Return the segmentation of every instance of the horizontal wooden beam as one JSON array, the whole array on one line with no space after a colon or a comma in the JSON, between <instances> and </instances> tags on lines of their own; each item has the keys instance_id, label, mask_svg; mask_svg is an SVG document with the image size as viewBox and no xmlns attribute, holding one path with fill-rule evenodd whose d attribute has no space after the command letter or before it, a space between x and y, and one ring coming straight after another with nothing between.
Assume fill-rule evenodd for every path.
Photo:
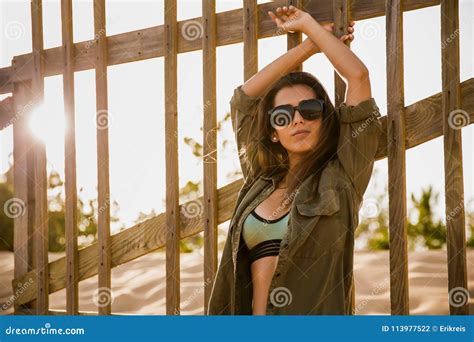
<instances>
[{"instance_id":1,"label":"horizontal wooden beam","mask_svg":"<svg viewBox=\"0 0 474 342\"><path fill-rule=\"evenodd\" d=\"M407 106L405 111L406 141L406 149L412 148L434 139L443 135L442 96L441 92L434 95ZM467 113L463 115L469 116L469 124L474 124L474 78L471 78L461 83L461 110ZM377 160L387 157L387 139L386 135L387 129L387 123L384 119L382 122L384 132L381 137L378 150L376 156Z\"/></svg>"},{"instance_id":2,"label":"horizontal wooden beam","mask_svg":"<svg viewBox=\"0 0 474 342\"><path fill-rule=\"evenodd\" d=\"M118 266L163 247L166 241L166 221L165 212L123 231L111 236L112 242L112 267ZM412 148L443 134L442 102L441 98L442 94L438 93L406 107L406 148ZM241 178L223 187L218 190L218 225L230 219L238 193L243 183ZM203 207L203 196L180 205L181 239L203 232L204 222L201 216L191 217L187 212L187 205ZM97 275L98 271L97 263L98 257L97 242L79 250L79 281ZM49 284L50 294L66 287L66 257L63 257L49 264L50 275ZM461 83L462 108L470 117L469 125L474 123L474 77ZM24 304L36 298L36 286L28 286L17 299L17 304ZM36 271L32 270L25 275L12 281L13 288L16 289L16 284L29 282L33 285L36 281ZM387 157L386 140L386 132L380 138L379 148L376 159L381 159ZM387 126L385 115L381 120L385 131Z\"/></svg>"},{"instance_id":3,"label":"horizontal wooden beam","mask_svg":"<svg viewBox=\"0 0 474 342\"><path fill-rule=\"evenodd\" d=\"M162 213L154 217L125 230L111 236L112 268L123 264L165 246L167 230L166 225L166 214ZM191 215L196 206L203 207L203 196L197 199L180 205L181 237L183 239L202 232L204 224L201 216L195 216ZM244 182L240 179L223 187L218 190L218 224L225 222L230 219L235 203L237 195ZM97 242L79 250L79 281L95 276L98 272L98 253ZM66 287L66 256L50 263L50 294ZM33 270L19 278L12 281L14 290L19 282L26 281L32 284L25 289L21 288L23 292L17 299L17 304L26 303L36 298L36 289L34 285L36 281L36 272Z\"/></svg>"},{"instance_id":4,"label":"horizontal wooden beam","mask_svg":"<svg viewBox=\"0 0 474 342\"><path fill-rule=\"evenodd\" d=\"M65 310L48 310L48 314L46 315L58 316L69 315L67 311ZM33 311L28 309L23 308L19 308L18 313L15 313L15 315L34 315ZM76 315L83 316L98 316L98 312L86 311L79 311ZM135 314L123 313L112 313L111 316L132 316Z\"/></svg>"},{"instance_id":5,"label":"horizontal wooden beam","mask_svg":"<svg viewBox=\"0 0 474 342\"><path fill-rule=\"evenodd\" d=\"M147 28L114 35L107 37L108 66L150 59L164 56L165 50L164 24ZM243 18L242 9L217 13L216 23L217 29L216 46L222 46L243 42ZM32 52L14 57L10 67L0 69L0 94L9 93L12 89L12 82L27 80L32 77ZM201 24L202 18L198 17L178 22L178 53L202 50L202 41L201 36L203 29ZM287 0L278 0L258 5L258 35L259 39L277 36L277 28L266 12L287 4ZM95 49L96 45L94 39L73 44L75 57L74 71L81 71L95 68ZM361 20L385 15L385 0L359 0L353 2L351 12L353 20ZM44 50L45 77L63 74L63 68L62 46ZM333 22L333 9L332 0L324 1L310 1L304 8L321 23ZM439 5L441 0L404 0L403 5L404 12L432 6ZM104 37L95 37L99 39Z\"/></svg>"},{"instance_id":6,"label":"horizontal wooden beam","mask_svg":"<svg viewBox=\"0 0 474 342\"><path fill-rule=\"evenodd\" d=\"M12 97L10 96L0 101L0 130L2 130L12 124L13 124L14 119Z\"/></svg>"}]
</instances>

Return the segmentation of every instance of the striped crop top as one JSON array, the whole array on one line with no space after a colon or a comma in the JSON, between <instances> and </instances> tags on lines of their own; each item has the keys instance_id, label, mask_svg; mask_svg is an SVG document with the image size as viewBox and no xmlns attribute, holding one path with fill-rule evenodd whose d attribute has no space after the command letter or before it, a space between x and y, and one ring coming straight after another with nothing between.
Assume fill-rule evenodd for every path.
<instances>
[{"instance_id":1,"label":"striped crop top","mask_svg":"<svg viewBox=\"0 0 474 342\"><path fill-rule=\"evenodd\" d=\"M266 256L274 256L279 255L280 244L287 230L288 224L289 212L279 218L272 220L265 219L260 216L253 210L250 215L248 215L244 222L243 229L243 237L246 244L250 251L249 256L251 262Z\"/></svg>"}]
</instances>

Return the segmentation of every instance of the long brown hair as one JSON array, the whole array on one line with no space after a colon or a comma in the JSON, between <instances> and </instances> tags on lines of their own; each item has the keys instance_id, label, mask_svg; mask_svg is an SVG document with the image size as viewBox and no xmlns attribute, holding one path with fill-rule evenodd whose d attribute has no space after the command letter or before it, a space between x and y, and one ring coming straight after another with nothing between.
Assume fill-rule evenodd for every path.
<instances>
[{"instance_id":1,"label":"long brown hair","mask_svg":"<svg viewBox=\"0 0 474 342\"><path fill-rule=\"evenodd\" d=\"M334 112L335 110L324 87L316 77L307 72L291 72L278 80L263 96L258 106L256 114L253 118L252 127L256 127L250 131L247 142L247 158L251 159L250 165L258 165L258 170L253 170L258 178L262 175L267 177L279 173L278 181L282 179L289 170L289 157L287 151L280 142L276 143L271 141L271 136L274 131L269 119L267 112L274 107L274 100L277 93L283 88L300 84L305 85L312 89L316 98L324 99L323 119L318 144L302 158L295 171L288 178L288 187L286 191L286 197L291 196L307 176L316 173L317 180L328 161L336 156L340 124Z\"/></svg>"}]
</instances>

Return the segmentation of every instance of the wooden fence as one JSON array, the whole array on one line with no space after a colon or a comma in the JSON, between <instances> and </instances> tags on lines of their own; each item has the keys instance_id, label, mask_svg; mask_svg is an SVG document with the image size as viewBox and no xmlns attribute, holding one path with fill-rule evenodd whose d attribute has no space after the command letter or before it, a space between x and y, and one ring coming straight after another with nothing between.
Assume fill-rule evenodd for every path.
<instances>
[{"instance_id":1,"label":"wooden fence","mask_svg":"<svg viewBox=\"0 0 474 342\"><path fill-rule=\"evenodd\" d=\"M207 304L217 267L217 225L230 219L237 195L242 183L241 179L221 188L217 189L216 137L216 47L243 42L244 50L244 80L258 71L258 39L276 36L276 27L265 13L287 4L302 6L321 23L336 22L336 34L341 34L349 21L386 16L387 85L388 113L383 119L384 134L380 144L376 159L388 157L391 313L395 315L409 315L407 253L405 150L444 135L444 146L449 290L461 287L467 289L461 136L461 127L453 127L453 114L465 115L464 126L474 122L474 78L460 83L458 0L360 0L278 1L257 5L256 0L243 0L243 8L219 13L215 13L215 0L202 0L202 16L177 22L177 0L165 0L165 23L161 25L110 36L106 35L105 0L94 0L94 40L73 43L73 25L72 0L61 0L62 46L47 49L43 46L42 0L31 0L32 33L32 53L13 57L11 66L0 69L0 94L13 94L0 102L0 122L2 126L13 125L14 137L14 196L25 203L25 214L14 219L15 234L14 239L15 262L13 292L22 289L21 294L15 298L15 314L95 314L78 311L78 285L80 281L98 274L98 288L107 295L111 288L111 269L166 245L166 314L173 315L180 313L180 264L178 242L182 239L204 231L204 297ZM77 204L74 111L74 72L95 68L97 119L107 122L108 98L107 66L139 61L164 56L165 94L166 175L166 211L115 235L110 235L109 154L108 129L103 124L97 131L98 194L98 242L79 250L77 244ZM177 129L177 57L179 53L203 49L204 155L204 195L197 199L204 209L199 217L190 218L180 214L188 203L179 205ZM65 141L66 235L66 256L53 262L48 261L46 152L44 144L27 133L26 120L31 111L43 101L45 77L63 74L64 98L68 130ZM431 6L441 6L442 92L408 106L404 106L403 53L403 12ZM65 311L49 310L49 294L66 288L67 306ZM187 39L183 32L187 25L197 23L202 30L202 39ZM335 104L339 105L344 99L345 83L335 74ZM288 34L288 49L301 42L301 33ZM450 314L468 314L468 303L460 307L450 306ZM111 315L111 303L99 306L97 314ZM22 284L32 284L24 289Z\"/></svg>"}]
</instances>

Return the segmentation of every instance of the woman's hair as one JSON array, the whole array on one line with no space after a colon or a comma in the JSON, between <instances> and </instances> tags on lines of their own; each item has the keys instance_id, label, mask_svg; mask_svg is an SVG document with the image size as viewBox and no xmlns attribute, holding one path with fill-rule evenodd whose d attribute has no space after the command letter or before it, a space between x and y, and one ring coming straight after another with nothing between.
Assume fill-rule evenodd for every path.
<instances>
[{"instance_id":1,"label":"woman's hair","mask_svg":"<svg viewBox=\"0 0 474 342\"><path fill-rule=\"evenodd\" d=\"M295 171L288 178L288 187L286 191L286 196L291 196L307 176L315 173L318 180L325 165L336 156L340 123L334 114L335 110L324 87L316 77L307 72L291 72L279 79L265 94L259 104L255 115L252 124L255 129L250 130L247 143L247 158L251 159L250 165L258 165L257 177L261 175L270 176L281 172L280 181L289 169L289 157L287 152L280 142L276 143L271 141L271 135L275 130L272 126L267 112L274 107L274 100L277 93L283 88L298 85L305 85L312 89L316 98L324 100L323 116L319 140L315 148L305 154Z\"/></svg>"}]
</instances>

